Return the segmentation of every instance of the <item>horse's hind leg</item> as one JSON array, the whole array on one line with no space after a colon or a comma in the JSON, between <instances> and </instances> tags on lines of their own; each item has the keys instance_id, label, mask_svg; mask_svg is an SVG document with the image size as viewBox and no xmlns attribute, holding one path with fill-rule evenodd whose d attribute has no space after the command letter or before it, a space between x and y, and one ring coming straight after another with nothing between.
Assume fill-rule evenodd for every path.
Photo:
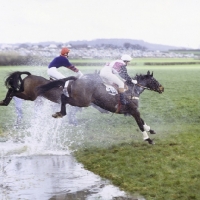
<instances>
[{"instance_id":1,"label":"horse's hind leg","mask_svg":"<svg viewBox=\"0 0 200 200\"><path fill-rule=\"evenodd\" d=\"M14 95L13 94L14 92L12 88L9 88L9 89L6 95L5 99L0 102L0 106L7 106L10 102L12 99Z\"/></svg>"},{"instance_id":2,"label":"horse's hind leg","mask_svg":"<svg viewBox=\"0 0 200 200\"><path fill-rule=\"evenodd\" d=\"M27 95L23 92L19 91L15 91L11 88L10 88L7 93L5 99L2 101L0 101L0 106L5 106L9 105L10 101L12 100L13 96L15 96L21 99L33 101L35 100L37 96L35 96L31 97Z\"/></svg>"}]
</instances>

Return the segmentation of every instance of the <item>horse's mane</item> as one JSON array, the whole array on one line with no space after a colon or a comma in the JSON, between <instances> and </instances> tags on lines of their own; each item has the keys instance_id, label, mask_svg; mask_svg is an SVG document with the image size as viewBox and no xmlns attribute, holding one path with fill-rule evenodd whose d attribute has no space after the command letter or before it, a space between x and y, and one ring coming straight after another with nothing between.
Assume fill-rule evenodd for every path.
<instances>
[{"instance_id":1,"label":"horse's mane","mask_svg":"<svg viewBox=\"0 0 200 200\"><path fill-rule=\"evenodd\" d=\"M134 80L141 81L146 79L150 76L147 74L136 74L135 77L133 77Z\"/></svg>"},{"instance_id":2,"label":"horse's mane","mask_svg":"<svg viewBox=\"0 0 200 200\"><path fill-rule=\"evenodd\" d=\"M147 78L147 75L141 74L136 74L135 77L132 78L135 80L143 80Z\"/></svg>"}]
</instances>

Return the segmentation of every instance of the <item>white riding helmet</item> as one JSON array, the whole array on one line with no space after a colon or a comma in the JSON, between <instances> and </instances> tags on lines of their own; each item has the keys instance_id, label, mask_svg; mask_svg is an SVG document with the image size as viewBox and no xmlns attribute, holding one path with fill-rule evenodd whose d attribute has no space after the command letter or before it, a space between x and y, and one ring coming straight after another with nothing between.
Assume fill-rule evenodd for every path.
<instances>
[{"instance_id":1,"label":"white riding helmet","mask_svg":"<svg viewBox=\"0 0 200 200\"><path fill-rule=\"evenodd\" d=\"M122 54L121 60L125 61L129 61L129 63L132 59L130 55L125 55L127 54L123 55Z\"/></svg>"}]
</instances>

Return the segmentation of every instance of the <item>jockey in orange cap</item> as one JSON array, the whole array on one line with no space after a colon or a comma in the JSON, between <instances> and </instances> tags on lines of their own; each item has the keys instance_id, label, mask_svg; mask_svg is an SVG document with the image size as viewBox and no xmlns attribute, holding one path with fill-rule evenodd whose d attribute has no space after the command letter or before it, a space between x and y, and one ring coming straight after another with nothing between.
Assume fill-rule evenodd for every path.
<instances>
[{"instance_id":1,"label":"jockey in orange cap","mask_svg":"<svg viewBox=\"0 0 200 200\"><path fill-rule=\"evenodd\" d=\"M67 77L65 76L58 71L57 69L63 66L77 73L78 77L78 78L82 78L80 77L83 76L82 72L69 62L68 57L68 53L71 51L67 48L65 47L61 49L60 56L59 56L53 59L50 63L48 67L47 74L51 77L57 79L62 79ZM66 81L64 88L64 92L68 97L67 88L69 81Z\"/></svg>"}]
</instances>

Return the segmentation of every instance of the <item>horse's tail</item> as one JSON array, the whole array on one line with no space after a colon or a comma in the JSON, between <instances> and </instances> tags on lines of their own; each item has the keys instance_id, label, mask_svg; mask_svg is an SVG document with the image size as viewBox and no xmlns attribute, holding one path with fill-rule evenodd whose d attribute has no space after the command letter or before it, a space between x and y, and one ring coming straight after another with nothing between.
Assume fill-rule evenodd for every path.
<instances>
[{"instance_id":1,"label":"horse's tail","mask_svg":"<svg viewBox=\"0 0 200 200\"><path fill-rule=\"evenodd\" d=\"M73 81L77 79L76 77L72 76L68 77L63 79L55 80L43 85L39 86L38 86L36 90L37 90L37 95L40 96L40 95L43 96L45 92L46 92L52 89L57 87L61 87L61 85L64 89L65 82L70 80L74 80Z\"/></svg>"},{"instance_id":2,"label":"horse's tail","mask_svg":"<svg viewBox=\"0 0 200 200\"><path fill-rule=\"evenodd\" d=\"M8 77L7 77L5 81L5 85L8 89L11 88L16 91L19 91L21 87L22 81L21 75L24 74L29 76L30 74L31 76L31 73L26 71L23 72L17 71L10 73Z\"/></svg>"}]
</instances>

